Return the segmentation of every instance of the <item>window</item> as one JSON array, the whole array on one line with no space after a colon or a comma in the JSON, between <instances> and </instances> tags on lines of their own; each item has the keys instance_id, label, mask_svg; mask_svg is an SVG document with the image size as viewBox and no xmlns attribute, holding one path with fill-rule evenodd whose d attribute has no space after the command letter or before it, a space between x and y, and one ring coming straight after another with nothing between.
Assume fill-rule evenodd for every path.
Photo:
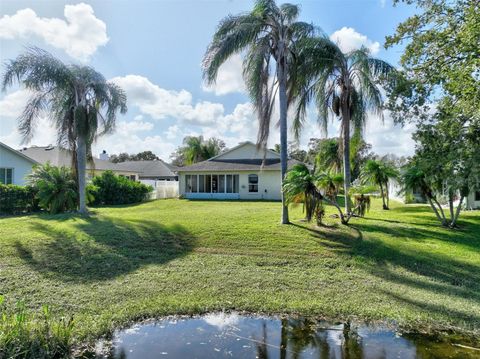
<instances>
[{"instance_id":1,"label":"window","mask_svg":"<svg viewBox=\"0 0 480 359\"><path fill-rule=\"evenodd\" d=\"M212 191L210 192L215 193L219 192L218 191L218 175L213 175L211 176L212 178L211 183L212 183L211 187Z\"/></svg>"},{"instance_id":2,"label":"window","mask_svg":"<svg viewBox=\"0 0 480 359\"><path fill-rule=\"evenodd\" d=\"M249 182L248 186L249 192L258 192L258 175L254 174L252 174L248 176L248 182Z\"/></svg>"},{"instance_id":3,"label":"window","mask_svg":"<svg viewBox=\"0 0 480 359\"><path fill-rule=\"evenodd\" d=\"M5 184L13 184L13 168L0 168L0 183Z\"/></svg>"},{"instance_id":4,"label":"window","mask_svg":"<svg viewBox=\"0 0 480 359\"><path fill-rule=\"evenodd\" d=\"M225 175L219 175L219 181L218 192L220 193L224 193L225 191Z\"/></svg>"},{"instance_id":5,"label":"window","mask_svg":"<svg viewBox=\"0 0 480 359\"><path fill-rule=\"evenodd\" d=\"M480 191L476 191L475 194L475 201L480 201Z\"/></svg>"},{"instance_id":6,"label":"window","mask_svg":"<svg viewBox=\"0 0 480 359\"><path fill-rule=\"evenodd\" d=\"M198 192L203 193L205 192L205 176L203 175L199 175L199 179L198 183L199 189L198 187Z\"/></svg>"},{"instance_id":7,"label":"window","mask_svg":"<svg viewBox=\"0 0 480 359\"><path fill-rule=\"evenodd\" d=\"M192 175L192 179L191 192L197 192L197 175Z\"/></svg>"}]
</instances>

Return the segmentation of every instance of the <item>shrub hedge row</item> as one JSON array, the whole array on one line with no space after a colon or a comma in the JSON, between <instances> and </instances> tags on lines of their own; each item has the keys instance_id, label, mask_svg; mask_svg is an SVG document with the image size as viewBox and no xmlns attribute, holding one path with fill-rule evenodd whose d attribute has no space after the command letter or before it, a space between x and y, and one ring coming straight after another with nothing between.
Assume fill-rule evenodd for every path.
<instances>
[{"instance_id":1,"label":"shrub hedge row","mask_svg":"<svg viewBox=\"0 0 480 359\"><path fill-rule=\"evenodd\" d=\"M88 191L93 195L94 199L92 204L116 205L121 204L128 204L140 202L146 200L153 188L144 184L130 180L130 179L116 175L110 171L105 171L102 175L94 177L91 185L88 186Z\"/></svg>"},{"instance_id":2,"label":"shrub hedge row","mask_svg":"<svg viewBox=\"0 0 480 359\"><path fill-rule=\"evenodd\" d=\"M16 214L32 212L39 210L38 201L36 197L37 189L30 186L21 186L9 184L9 185L0 184L0 214Z\"/></svg>"}]
</instances>

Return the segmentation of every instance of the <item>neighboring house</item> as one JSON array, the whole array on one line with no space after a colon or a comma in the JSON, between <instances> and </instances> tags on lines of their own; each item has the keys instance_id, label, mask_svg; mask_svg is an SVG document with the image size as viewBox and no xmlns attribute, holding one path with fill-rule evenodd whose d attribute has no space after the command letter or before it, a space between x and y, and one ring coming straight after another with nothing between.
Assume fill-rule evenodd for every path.
<instances>
[{"instance_id":1,"label":"neighboring house","mask_svg":"<svg viewBox=\"0 0 480 359\"><path fill-rule=\"evenodd\" d=\"M388 185L389 197L393 199L397 200L403 203L426 203L426 200L420 190L417 189L408 191L402 191L401 185L398 181L394 179L390 179Z\"/></svg>"},{"instance_id":2,"label":"neighboring house","mask_svg":"<svg viewBox=\"0 0 480 359\"><path fill-rule=\"evenodd\" d=\"M395 199L404 203L427 203L426 199L420 191L418 190L403 192L401 191L401 187L398 181L394 180L389 180L389 192L390 198ZM464 205L466 209L480 209L480 191L472 191L464 200ZM454 203L454 205L458 205L459 199L457 199Z\"/></svg>"},{"instance_id":3,"label":"neighboring house","mask_svg":"<svg viewBox=\"0 0 480 359\"><path fill-rule=\"evenodd\" d=\"M26 176L31 173L32 166L38 164L38 162L18 151L0 142L0 183L7 184L24 185Z\"/></svg>"},{"instance_id":4,"label":"neighboring house","mask_svg":"<svg viewBox=\"0 0 480 359\"><path fill-rule=\"evenodd\" d=\"M281 178L280 155L270 150L265 153L257 149L256 145L250 142L245 142L223 153L208 160L184 167L177 167L179 178L179 192L181 196L192 199L231 199L254 200L262 199L269 200L281 200ZM288 168L300 162L295 160L288 160Z\"/></svg>"},{"instance_id":5,"label":"neighboring house","mask_svg":"<svg viewBox=\"0 0 480 359\"><path fill-rule=\"evenodd\" d=\"M175 168L169 165L162 160L148 160L143 161L129 161L117 163L118 168L138 172L139 180L160 181L177 181L178 178L175 172L174 173Z\"/></svg>"},{"instance_id":6,"label":"neighboring house","mask_svg":"<svg viewBox=\"0 0 480 359\"><path fill-rule=\"evenodd\" d=\"M69 150L56 146L33 146L28 148L24 148L19 151L26 156L41 164L44 164L48 162L52 165L57 166L61 166L72 167L72 156ZM127 177L133 180L138 180L138 172L131 170L119 168L118 165L108 161L95 158L93 160L93 165L88 160L86 165L87 173L87 178L91 178L94 176L100 175L105 171L109 170L118 175Z\"/></svg>"},{"instance_id":7,"label":"neighboring house","mask_svg":"<svg viewBox=\"0 0 480 359\"><path fill-rule=\"evenodd\" d=\"M472 191L466 199L466 200L465 204L467 209L480 209L480 190L476 191Z\"/></svg>"}]
</instances>

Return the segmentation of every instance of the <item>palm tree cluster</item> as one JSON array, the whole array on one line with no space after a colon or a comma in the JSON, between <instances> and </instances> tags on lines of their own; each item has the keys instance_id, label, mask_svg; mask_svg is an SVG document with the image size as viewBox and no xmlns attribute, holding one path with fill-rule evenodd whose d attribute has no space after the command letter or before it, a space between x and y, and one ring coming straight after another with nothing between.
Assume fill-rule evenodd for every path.
<instances>
[{"instance_id":1,"label":"palm tree cluster","mask_svg":"<svg viewBox=\"0 0 480 359\"><path fill-rule=\"evenodd\" d=\"M389 181L392 179L398 179L400 174L396 167L392 164L386 161L371 159L366 162L360 176L361 180L364 185L369 185L367 184L378 186L380 190L383 204L383 209L388 211L389 207Z\"/></svg>"},{"instance_id":2,"label":"palm tree cluster","mask_svg":"<svg viewBox=\"0 0 480 359\"><path fill-rule=\"evenodd\" d=\"M180 166L189 165L209 159L221 153L226 147L224 141L213 137L208 139L204 139L203 136L188 136L183 139L183 145L178 148L172 155L173 161L174 164Z\"/></svg>"},{"instance_id":3,"label":"palm tree cluster","mask_svg":"<svg viewBox=\"0 0 480 359\"><path fill-rule=\"evenodd\" d=\"M48 114L57 131L58 144L71 151L78 191L79 213L86 213L86 161L91 157L91 146L97 137L113 131L115 126L116 117L118 112L125 113L127 109L126 102L126 95L120 87L108 81L99 73L89 66L67 65L47 52L37 48L29 48L26 52L20 55L14 60L7 62L2 82L3 90L17 82L23 84L32 94L20 118L19 128L25 142L29 141L34 135L38 119L44 114Z\"/></svg>"},{"instance_id":4,"label":"palm tree cluster","mask_svg":"<svg viewBox=\"0 0 480 359\"><path fill-rule=\"evenodd\" d=\"M319 122L326 131L329 117L337 117L341 122L344 181L344 190L347 198L350 185L350 139L353 134L361 134L369 111L382 115L382 97L376 81L384 79L393 71L393 67L383 61L371 57L368 50L364 48L347 53L343 53L336 44L331 41L315 26L298 20L300 10L298 6L290 4L277 5L274 0L257 0L251 12L228 16L221 21L206 52L203 62L204 77L207 83L214 83L221 65L234 54L244 55L243 74L247 89L255 108L259 121L257 145L265 150L270 134L270 127L278 95L279 113L281 168L282 182L287 172L287 113L291 107L294 111L292 127L297 140L305 121L308 106L312 103L316 104L319 114ZM282 223L289 223L287 201L283 193ZM349 202L345 201L346 214L351 212Z\"/></svg>"}]
</instances>

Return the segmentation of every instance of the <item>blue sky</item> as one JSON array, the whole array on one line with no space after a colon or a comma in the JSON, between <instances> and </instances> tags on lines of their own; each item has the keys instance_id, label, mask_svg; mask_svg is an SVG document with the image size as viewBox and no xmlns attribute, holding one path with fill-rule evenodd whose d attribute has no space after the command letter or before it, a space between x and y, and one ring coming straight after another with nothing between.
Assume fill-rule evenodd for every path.
<instances>
[{"instance_id":1,"label":"blue sky","mask_svg":"<svg viewBox=\"0 0 480 359\"><path fill-rule=\"evenodd\" d=\"M249 10L253 2L244 0L191 1L108 1L68 2L51 0L47 1L3 1L0 5L0 62L16 57L27 46L33 45L46 49L64 61L88 64L104 74L106 78L118 83L127 91L129 111L126 115L119 118L117 131L114 135L100 139L93 148L96 153L104 149L111 153L151 150L166 160L185 135L219 136L231 147L244 140L255 141L257 124L255 116L242 87L240 56L234 58L225 65L214 88L206 88L202 83L200 63L205 50L220 19L227 15ZM385 36L393 33L397 24L413 13L414 7L401 6L393 7L390 0L312 0L308 1L291 1L301 6L301 20L315 23L346 50L365 45L378 57L397 65L401 51L399 47L387 50L383 48ZM411 127L401 128L393 125L390 116L386 112L384 125L378 118L370 117L366 132L366 138L378 153L412 154ZM16 130L16 119L29 95L24 89L15 87L0 95L0 140L16 148L20 147L21 138ZM44 145L55 142L55 135L46 118L40 120L36 134L31 144ZM303 133L300 145L305 148L309 138L321 136L313 111ZM335 122L330 126L329 135L335 135L338 126ZM278 133L273 129L271 144L278 142Z\"/></svg>"}]
</instances>

